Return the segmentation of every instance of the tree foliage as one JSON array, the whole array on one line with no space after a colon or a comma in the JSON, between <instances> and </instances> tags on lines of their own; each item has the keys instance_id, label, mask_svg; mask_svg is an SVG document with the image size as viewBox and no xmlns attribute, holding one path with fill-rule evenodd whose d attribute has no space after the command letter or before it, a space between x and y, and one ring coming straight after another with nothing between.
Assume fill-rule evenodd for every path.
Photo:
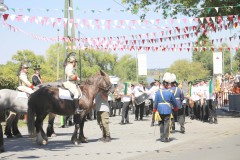
<instances>
[{"instance_id":1,"label":"tree foliage","mask_svg":"<svg viewBox=\"0 0 240 160\"><path fill-rule=\"evenodd\" d=\"M170 17L175 18L178 14L182 14L188 16L203 16L207 17L212 16L233 15L235 15L239 14L240 6L239 0L208 0L204 1L198 0L122 0L122 3L128 5L128 10L130 10L133 14L137 14L142 13L141 18L144 19L148 11L161 12L165 18ZM219 7L218 11L215 10L215 7Z\"/></svg>"},{"instance_id":2,"label":"tree foliage","mask_svg":"<svg viewBox=\"0 0 240 160\"><path fill-rule=\"evenodd\" d=\"M196 79L204 78L208 77L209 73L209 71L204 68L202 63L198 62L190 62L187 60L176 60L167 70L168 72L176 74L178 82L179 81L183 81L185 79L189 80L187 81L192 81Z\"/></svg>"},{"instance_id":3,"label":"tree foliage","mask_svg":"<svg viewBox=\"0 0 240 160\"><path fill-rule=\"evenodd\" d=\"M208 37L204 36L200 36L198 40L198 42L196 46L194 46L198 48L198 50L193 51L192 61L195 62L200 62L203 66L205 69L210 71L210 75L214 74L213 73L213 54L212 50L203 49L206 47L207 48L212 48L213 46Z\"/></svg>"},{"instance_id":4,"label":"tree foliage","mask_svg":"<svg viewBox=\"0 0 240 160\"><path fill-rule=\"evenodd\" d=\"M132 81L136 80L137 76L136 78L136 58L132 57L132 55L130 54L126 54L122 56L119 60L117 64L116 63L115 72L116 76L121 77L121 80L126 81Z\"/></svg>"}]
</instances>

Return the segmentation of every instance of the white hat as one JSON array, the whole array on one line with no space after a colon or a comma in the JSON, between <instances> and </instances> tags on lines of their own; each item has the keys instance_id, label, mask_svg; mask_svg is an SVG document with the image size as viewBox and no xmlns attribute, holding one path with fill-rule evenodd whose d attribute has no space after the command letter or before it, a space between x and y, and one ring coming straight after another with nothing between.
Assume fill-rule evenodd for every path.
<instances>
[{"instance_id":1,"label":"white hat","mask_svg":"<svg viewBox=\"0 0 240 160\"><path fill-rule=\"evenodd\" d=\"M69 62L73 62L76 61L77 62L76 58L74 57L76 56L70 56L69 58Z\"/></svg>"},{"instance_id":2,"label":"white hat","mask_svg":"<svg viewBox=\"0 0 240 160\"><path fill-rule=\"evenodd\" d=\"M171 82L175 82L176 80L176 75L172 73L171 76Z\"/></svg>"},{"instance_id":3,"label":"white hat","mask_svg":"<svg viewBox=\"0 0 240 160\"><path fill-rule=\"evenodd\" d=\"M22 68L28 68L30 67L26 64L24 64L23 63Z\"/></svg>"},{"instance_id":4,"label":"white hat","mask_svg":"<svg viewBox=\"0 0 240 160\"><path fill-rule=\"evenodd\" d=\"M171 83L171 73L167 72L166 72L163 77L163 81L165 81L169 83Z\"/></svg>"}]
</instances>

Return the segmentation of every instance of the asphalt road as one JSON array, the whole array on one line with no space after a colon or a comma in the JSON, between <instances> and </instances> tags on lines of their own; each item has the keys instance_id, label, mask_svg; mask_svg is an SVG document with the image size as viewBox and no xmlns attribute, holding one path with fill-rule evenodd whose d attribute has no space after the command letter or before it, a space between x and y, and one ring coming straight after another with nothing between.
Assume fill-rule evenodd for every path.
<instances>
[{"instance_id":1,"label":"asphalt road","mask_svg":"<svg viewBox=\"0 0 240 160\"><path fill-rule=\"evenodd\" d=\"M195 120L190 120L187 116L185 125L186 129L186 133L181 135L180 131L170 135L171 142L167 143L160 142L159 139L160 135L158 126L150 127L151 117L144 117L144 121L134 121L134 116L130 114L130 120L131 124L121 125L119 123L121 119L121 116L111 117L110 120L110 129L112 140L110 143L105 143L96 141L101 137L101 132L96 120L85 122L85 136L88 137L89 143L81 144L77 146L73 145L70 140L74 129L73 126L66 128L58 128L56 123L55 130L58 136L50 138L47 146L38 146L35 142L35 140L28 137L26 127L21 127L20 130L23 134L23 138L15 138L9 139L5 138L5 152L0 155L0 160L31 159L41 160L52 159L69 159L73 160L78 159L85 160L83 159L91 160L95 159L100 160L118 160L122 159L131 160L149 160L153 159L182 160L206 160L210 159L225 160L240 160L240 118L231 116L230 114L222 114L218 119L218 124L211 124L205 123ZM180 126L176 124L176 129L179 130ZM43 125L46 129L46 124Z\"/></svg>"}]
</instances>

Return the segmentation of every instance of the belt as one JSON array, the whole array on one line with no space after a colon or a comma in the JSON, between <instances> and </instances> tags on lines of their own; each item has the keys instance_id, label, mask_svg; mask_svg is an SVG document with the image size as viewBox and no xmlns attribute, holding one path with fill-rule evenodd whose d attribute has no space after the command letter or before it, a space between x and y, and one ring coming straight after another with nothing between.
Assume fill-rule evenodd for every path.
<instances>
[{"instance_id":1,"label":"belt","mask_svg":"<svg viewBox=\"0 0 240 160\"><path fill-rule=\"evenodd\" d=\"M160 104L167 104L171 109L171 107L170 103L166 103L162 102L163 103L157 103Z\"/></svg>"},{"instance_id":2,"label":"belt","mask_svg":"<svg viewBox=\"0 0 240 160\"><path fill-rule=\"evenodd\" d=\"M175 99L179 99L181 98L177 98Z\"/></svg>"}]
</instances>

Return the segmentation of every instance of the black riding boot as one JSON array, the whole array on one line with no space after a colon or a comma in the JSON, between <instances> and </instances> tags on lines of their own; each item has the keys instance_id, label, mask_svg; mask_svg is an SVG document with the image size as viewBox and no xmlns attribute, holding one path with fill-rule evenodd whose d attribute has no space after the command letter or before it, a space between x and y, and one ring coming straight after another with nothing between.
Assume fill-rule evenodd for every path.
<instances>
[{"instance_id":1,"label":"black riding boot","mask_svg":"<svg viewBox=\"0 0 240 160\"><path fill-rule=\"evenodd\" d=\"M80 109L79 104L79 99L74 99L73 102L74 100L75 113L79 114L82 110Z\"/></svg>"}]
</instances>

